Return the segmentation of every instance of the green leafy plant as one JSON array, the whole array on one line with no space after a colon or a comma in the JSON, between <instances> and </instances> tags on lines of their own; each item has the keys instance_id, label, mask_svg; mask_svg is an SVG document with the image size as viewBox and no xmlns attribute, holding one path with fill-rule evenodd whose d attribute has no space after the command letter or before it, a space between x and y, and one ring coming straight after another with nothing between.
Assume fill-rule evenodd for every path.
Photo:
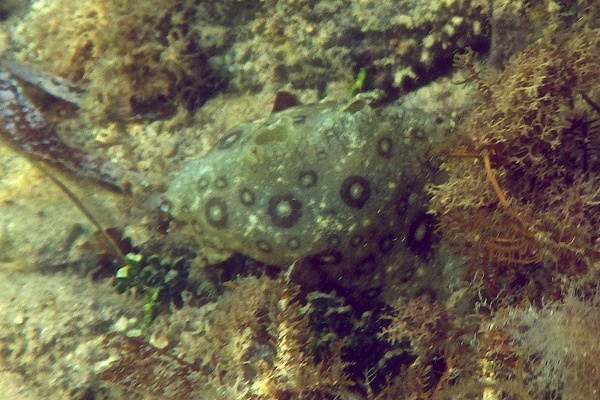
<instances>
[{"instance_id":1,"label":"green leafy plant","mask_svg":"<svg viewBox=\"0 0 600 400\"><path fill-rule=\"evenodd\" d=\"M354 95L364 90L365 83L367 76L367 71L365 68L361 68L358 72L354 80L348 89L351 94Z\"/></svg>"},{"instance_id":2,"label":"green leafy plant","mask_svg":"<svg viewBox=\"0 0 600 400\"><path fill-rule=\"evenodd\" d=\"M117 281L116 289L120 293L132 290L136 290L144 294L146 298L143 308L144 316L140 329L147 327L159 315L161 308L173 302L177 306L181 305L181 294L187 285L187 270L190 264L184 259L179 259L173 264L161 261L157 254L146 257L138 253L129 253L124 256L125 265L117 270L115 277Z\"/></svg>"}]
</instances>

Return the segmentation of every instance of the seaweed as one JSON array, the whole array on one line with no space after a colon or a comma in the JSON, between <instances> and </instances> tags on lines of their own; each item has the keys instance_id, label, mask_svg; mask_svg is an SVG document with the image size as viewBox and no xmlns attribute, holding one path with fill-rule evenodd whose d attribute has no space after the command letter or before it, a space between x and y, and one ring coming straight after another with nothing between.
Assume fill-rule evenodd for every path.
<instances>
[{"instance_id":1,"label":"seaweed","mask_svg":"<svg viewBox=\"0 0 600 400\"><path fill-rule=\"evenodd\" d=\"M133 338L126 338L116 335L110 335L105 338L103 346L118 352L119 356L111 361L108 367L97 376L100 380L110 385L114 385L123 389L155 398L164 399L191 399L196 397L201 389L200 384L206 374L193 365L182 361L162 350L156 348L149 344Z\"/></svg>"},{"instance_id":2,"label":"seaweed","mask_svg":"<svg viewBox=\"0 0 600 400\"><path fill-rule=\"evenodd\" d=\"M185 113L193 112L212 96L226 86L226 79L211 67L199 33L196 26L198 5L190 0L130 3L118 0L100 2L83 2L68 4L47 4L30 24L27 34L35 46L39 46L37 63L42 62L42 68L86 88L82 104L82 116L96 125L137 119L164 119L172 117L178 111ZM37 51L29 49L29 54Z\"/></svg>"},{"instance_id":3,"label":"seaweed","mask_svg":"<svg viewBox=\"0 0 600 400\"><path fill-rule=\"evenodd\" d=\"M557 268L561 273L571 275L583 272L600 258L599 206L600 193L597 189L600 179L597 157L600 134L597 121L600 116L593 100L599 96L600 76L598 65L600 34L582 18L576 25L554 16L540 39L509 61L504 71L489 69L483 74L476 70L473 52L460 56L455 61L467 74L466 82L474 83L480 104L460 127L455 141L442 150L450 180L431 189L430 210L439 216L443 242L470 263L472 275L483 269L489 293L496 295L509 285L515 284L527 266L537 266L528 270ZM547 286L540 282L549 295L557 289L556 285Z\"/></svg>"}]
</instances>

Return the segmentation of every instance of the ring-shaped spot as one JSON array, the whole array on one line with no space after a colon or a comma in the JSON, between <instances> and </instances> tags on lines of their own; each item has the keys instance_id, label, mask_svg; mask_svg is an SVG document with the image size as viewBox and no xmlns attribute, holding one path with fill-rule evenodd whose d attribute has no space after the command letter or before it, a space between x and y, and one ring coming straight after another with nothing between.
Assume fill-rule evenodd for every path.
<instances>
[{"instance_id":1,"label":"ring-shaped spot","mask_svg":"<svg viewBox=\"0 0 600 400\"><path fill-rule=\"evenodd\" d=\"M299 200L291 193L284 193L286 194L276 195L269 200L267 213L271 219L272 224L281 228L290 228L296 224L302 215L302 206Z\"/></svg>"},{"instance_id":2,"label":"ring-shaped spot","mask_svg":"<svg viewBox=\"0 0 600 400\"><path fill-rule=\"evenodd\" d=\"M327 240L328 241L328 245L333 248L336 247L340 246L340 245L342 241L339 235L335 234L333 234L329 236Z\"/></svg>"},{"instance_id":3,"label":"ring-shaped spot","mask_svg":"<svg viewBox=\"0 0 600 400\"><path fill-rule=\"evenodd\" d=\"M400 282L404 284L408 283L409 282L415 277L416 273L416 268L411 265L407 265L402 268L400 276L398 277Z\"/></svg>"},{"instance_id":4,"label":"ring-shaped spot","mask_svg":"<svg viewBox=\"0 0 600 400\"><path fill-rule=\"evenodd\" d=\"M271 253L272 251L273 250L271 245L265 240L261 240L263 239L256 241L256 246L261 252L266 253Z\"/></svg>"},{"instance_id":5,"label":"ring-shaped spot","mask_svg":"<svg viewBox=\"0 0 600 400\"><path fill-rule=\"evenodd\" d=\"M210 180L208 176L205 175L198 178L197 183L196 185L199 190L204 190L209 187L210 181Z\"/></svg>"},{"instance_id":6,"label":"ring-shaped spot","mask_svg":"<svg viewBox=\"0 0 600 400\"><path fill-rule=\"evenodd\" d=\"M420 127L414 127L411 131L412 136L419 140L424 140L426 136L426 131Z\"/></svg>"},{"instance_id":7,"label":"ring-shaped spot","mask_svg":"<svg viewBox=\"0 0 600 400\"><path fill-rule=\"evenodd\" d=\"M220 176L215 179L214 186L218 189L225 189L227 186L227 181L225 177L221 176Z\"/></svg>"},{"instance_id":8,"label":"ring-shaped spot","mask_svg":"<svg viewBox=\"0 0 600 400\"><path fill-rule=\"evenodd\" d=\"M370 298L370 301L374 302L380 297L382 290L381 288L372 288L370 289L364 293L364 296L363 300L369 300Z\"/></svg>"},{"instance_id":9,"label":"ring-shaped spot","mask_svg":"<svg viewBox=\"0 0 600 400\"><path fill-rule=\"evenodd\" d=\"M351 247L355 248L360 246L364 244L364 238L360 235L353 235L350 239L350 243Z\"/></svg>"},{"instance_id":10,"label":"ring-shaped spot","mask_svg":"<svg viewBox=\"0 0 600 400\"><path fill-rule=\"evenodd\" d=\"M227 206L224 200L220 198L211 198L206 202L205 211L205 217L208 223L212 226L218 229L223 229L227 227L228 221L228 217Z\"/></svg>"},{"instance_id":11,"label":"ring-shaped spot","mask_svg":"<svg viewBox=\"0 0 600 400\"><path fill-rule=\"evenodd\" d=\"M309 258L310 263L314 266L319 267L328 267L338 265L342 262L343 258L343 254L337 250L330 249L320 252Z\"/></svg>"},{"instance_id":12,"label":"ring-shaped spot","mask_svg":"<svg viewBox=\"0 0 600 400\"><path fill-rule=\"evenodd\" d=\"M327 152L324 150L319 150L316 155L318 160L321 161L326 160L327 158Z\"/></svg>"},{"instance_id":13,"label":"ring-shaped spot","mask_svg":"<svg viewBox=\"0 0 600 400\"><path fill-rule=\"evenodd\" d=\"M378 246L380 251L383 255L388 254L393 248L395 244L396 238L394 235L390 234L386 234L380 238L378 242Z\"/></svg>"},{"instance_id":14,"label":"ring-shaped spot","mask_svg":"<svg viewBox=\"0 0 600 400\"><path fill-rule=\"evenodd\" d=\"M424 254L428 252L435 240L432 227L435 226L435 217L426 213L420 213L412 220L409 226L409 233L407 236L407 247L414 252L418 254Z\"/></svg>"},{"instance_id":15,"label":"ring-shaped spot","mask_svg":"<svg viewBox=\"0 0 600 400\"><path fill-rule=\"evenodd\" d=\"M245 188L241 188L239 194L239 198L241 203L246 206L251 206L255 204L255 196L253 192L249 189Z\"/></svg>"},{"instance_id":16,"label":"ring-shaped spot","mask_svg":"<svg viewBox=\"0 0 600 400\"><path fill-rule=\"evenodd\" d=\"M393 140L389 137L385 136L380 138L379 138L376 144L376 146L377 154L382 157L387 158L391 158L393 150Z\"/></svg>"},{"instance_id":17,"label":"ring-shaped spot","mask_svg":"<svg viewBox=\"0 0 600 400\"><path fill-rule=\"evenodd\" d=\"M295 237L292 237L287 240L287 247L292 250L296 250L300 248L300 243L299 239Z\"/></svg>"},{"instance_id":18,"label":"ring-shaped spot","mask_svg":"<svg viewBox=\"0 0 600 400\"><path fill-rule=\"evenodd\" d=\"M364 258L357 263L355 271L357 275L363 276L369 274L373 273L376 269L377 265L377 259L374 253L371 252Z\"/></svg>"},{"instance_id":19,"label":"ring-shaped spot","mask_svg":"<svg viewBox=\"0 0 600 400\"><path fill-rule=\"evenodd\" d=\"M371 186L369 181L365 178L361 176L350 176L342 182L339 193L343 202L353 208L359 209L363 207L369 199L371 194Z\"/></svg>"},{"instance_id":20,"label":"ring-shaped spot","mask_svg":"<svg viewBox=\"0 0 600 400\"><path fill-rule=\"evenodd\" d=\"M304 170L300 172L298 176L298 180L300 187L305 188L311 188L316 186L317 185L318 177L317 173L313 170Z\"/></svg>"}]
</instances>

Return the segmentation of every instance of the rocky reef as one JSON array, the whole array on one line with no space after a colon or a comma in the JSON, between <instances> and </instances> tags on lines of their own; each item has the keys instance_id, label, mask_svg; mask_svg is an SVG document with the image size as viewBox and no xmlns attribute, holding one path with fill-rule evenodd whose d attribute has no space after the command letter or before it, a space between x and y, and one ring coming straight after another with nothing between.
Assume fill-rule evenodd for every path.
<instances>
[{"instance_id":1,"label":"rocky reef","mask_svg":"<svg viewBox=\"0 0 600 400\"><path fill-rule=\"evenodd\" d=\"M0 395L16 399L401 399L584 399L597 397L600 246L600 91L600 7L586 0L530 2L514 1L289 1L155 2L85 1L69 4L50 0L0 7L0 47L3 59L26 64L56 85L69 81L81 102L53 98L41 83L1 70L0 235ZM94 177L95 166L118 168L146 178L120 194L81 177ZM75 163L87 154L96 164ZM283 91L289 105L277 103Z\"/></svg>"}]
</instances>

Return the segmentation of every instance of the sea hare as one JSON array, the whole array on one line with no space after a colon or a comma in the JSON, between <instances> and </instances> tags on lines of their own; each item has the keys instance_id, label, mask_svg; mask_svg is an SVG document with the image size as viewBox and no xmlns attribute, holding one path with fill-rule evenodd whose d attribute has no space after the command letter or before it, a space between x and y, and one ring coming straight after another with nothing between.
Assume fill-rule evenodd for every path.
<instances>
[{"instance_id":1,"label":"sea hare","mask_svg":"<svg viewBox=\"0 0 600 400\"><path fill-rule=\"evenodd\" d=\"M337 280L342 286L366 289L379 285L386 277L386 265L390 263L401 264L400 269L408 281L415 273L417 252L413 251L428 235L423 209L424 197L422 190L431 171L424 167L438 127L431 117L419 110L398 106L375 110L364 100L356 99L342 105L327 103L295 106L273 114L269 117L242 124L229 131L204 157L187 161L166 192L171 214L177 219L191 223L205 242L222 249L245 254L259 261L284 267L300 260L305 267L318 268Z\"/></svg>"}]
</instances>

